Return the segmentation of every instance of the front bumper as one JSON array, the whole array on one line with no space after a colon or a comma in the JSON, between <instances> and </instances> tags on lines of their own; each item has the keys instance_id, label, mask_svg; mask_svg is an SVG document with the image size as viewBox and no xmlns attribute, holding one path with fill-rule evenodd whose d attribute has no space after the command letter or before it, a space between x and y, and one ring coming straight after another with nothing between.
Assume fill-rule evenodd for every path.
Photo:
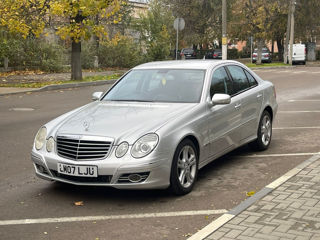
<instances>
[{"instance_id":1,"label":"front bumper","mask_svg":"<svg viewBox=\"0 0 320 240\"><path fill-rule=\"evenodd\" d=\"M115 157L113 153L103 160L87 161L76 161L63 158L54 153L41 152L33 149L31 155L31 159L34 165L36 175L40 178L51 181L57 181L76 185L91 186L108 186L120 189L163 189L168 187L170 183L171 160L164 154L151 154L141 159L135 159L131 157L129 153L121 159ZM62 163L72 165L90 165L98 167L98 178L86 177L79 177L60 174L57 171L57 167L58 163ZM139 174L144 177L138 182L132 182L125 179L131 174Z\"/></svg>"},{"instance_id":2,"label":"front bumper","mask_svg":"<svg viewBox=\"0 0 320 240\"><path fill-rule=\"evenodd\" d=\"M261 60L263 62L270 62L273 60L269 57L262 57ZM257 57L253 57L252 60L254 62L258 61L257 60Z\"/></svg>"}]
</instances>

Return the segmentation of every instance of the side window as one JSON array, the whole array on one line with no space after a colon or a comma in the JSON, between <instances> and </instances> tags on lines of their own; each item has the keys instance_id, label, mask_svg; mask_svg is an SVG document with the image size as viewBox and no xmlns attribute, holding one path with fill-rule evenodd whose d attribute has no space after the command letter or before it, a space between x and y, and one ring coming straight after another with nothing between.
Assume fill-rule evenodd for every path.
<instances>
[{"instance_id":1,"label":"side window","mask_svg":"<svg viewBox=\"0 0 320 240\"><path fill-rule=\"evenodd\" d=\"M248 71L244 70L247 77L248 78L250 87L258 85L257 81L255 79Z\"/></svg>"},{"instance_id":2,"label":"side window","mask_svg":"<svg viewBox=\"0 0 320 240\"><path fill-rule=\"evenodd\" d=\"M240 92L248 88L249 88L249 83L243 69L241 67L237 66L229 66L227 67L230 73L233 80L233 86L234 92L235 94Z\"/></svg>"},{"instance_id":3,"label":"side window","mask_svg":"<svg viewBox=\"0 0 320 240\"><path fill-rule=\"evenodd\" d=\"M211 82L210 90L210 94L211 98L215 93L219 93L232 94L232 83L229 78L227 73L223 66L214 71Z\"/></svg>"}]
</instances>

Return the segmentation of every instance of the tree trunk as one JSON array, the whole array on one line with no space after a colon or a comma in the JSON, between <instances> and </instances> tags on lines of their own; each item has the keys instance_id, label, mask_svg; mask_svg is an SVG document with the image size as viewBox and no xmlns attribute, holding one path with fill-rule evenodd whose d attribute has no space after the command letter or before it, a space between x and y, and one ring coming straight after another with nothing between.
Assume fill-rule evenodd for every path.
<instances>
[{"instance_id":1,"label":"tree trunk","mask_svg":"<svg viewBox=\"0 0 320 240\"><path fill-rule=\"evenodd\" d=\"M279 59L278 59L279 61L283 61L283 49L284 51L283 40L280 38L275 41L277 41L278 55Z\"/></svg>"},{"instance_id":2,"label":"tree trunk","mask_svg":"<svg viewBox=\"0 0 320 240\"><path fill-rule=\"evenodd\" d=\"M82 75L81 58L81 41L77 42L73 40L72 41L72 45L71 62L71 80L82 80Z\"/></svg>"},{"instance_id":3,"label":"tree trunk","mask_svg":"<svg viewBox=\"0 0 320 240\"><path fill-rule=\"evenodd\" d=\"M262 61L262 53L263 41L262 39L258 39L258 50L257 55L258 53L257 59L256 65L257 63L257 65L261 65Z\"/></svg>"},{"instance_id":4,"label":"tree trunk","mask_svg":"<svg viewBox=\"0 0 320 240\"><path fill-rule=\"evenodd\" d=\"M8 57L4 57L4 69L5 71L8 70L8 65L9 61Z\"/></svg>"}]
</instances>

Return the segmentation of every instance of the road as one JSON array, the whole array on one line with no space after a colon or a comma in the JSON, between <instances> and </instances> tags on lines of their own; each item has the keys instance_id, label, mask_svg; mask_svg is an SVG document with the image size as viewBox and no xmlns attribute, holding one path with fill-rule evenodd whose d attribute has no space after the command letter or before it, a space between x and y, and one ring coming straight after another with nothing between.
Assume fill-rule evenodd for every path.
<instances>
[{"instance_id":1,"label":"road","mask_svg":"<svg viewBox=\"0 0 320 240\"><path fill-rule=\"evenodd\" d=\"M314 154L319 151L320 121L320 67L295 67L297 68L262 69L255 72L263 78L272 81L276 86L279 111L274 122L273 140L269 149L264 152L254 152L245 146L213 162L199 172L199 178L193 192L185 196L177 197L164 190L150 191L127 191L96 187L81 187L49 182L36 178L30 158L30 152L35 134L41 125L65 112L89 102L93 91L106 90L109 86L91 87L5 96L0 97L0 193L0 239L152 239L185 239L205 226L225 212L234 207L247 198L247 192L259 190ZM32 219L35 223L29 224L23 219ZM77 206L73 203L83 201L83 206ZM14 220L10 226L5 220Z\"/></svg>"}]
</instances>

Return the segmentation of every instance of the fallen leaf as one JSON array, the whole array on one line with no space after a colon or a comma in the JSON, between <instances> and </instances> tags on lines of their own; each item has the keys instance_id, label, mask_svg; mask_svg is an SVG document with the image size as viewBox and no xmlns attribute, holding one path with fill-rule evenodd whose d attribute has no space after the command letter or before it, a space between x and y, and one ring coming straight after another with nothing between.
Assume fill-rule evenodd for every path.
<instances>
[{"instance_id":1,"label":"fallen leaf","mask_svg":"<svg viewBox=\"0 0 320 240\"><path fill-rule=\"evenodd\" d=\"M84 205L83 201L77 201L79 202L74 202L74 205L77 206L83 206Z\"/></svg>"},{"instance_id":2,"label":"fallen leaf","mask_svg":"<svg viewBox=\"0 0 320 240\"><path fill-rule=\"evenodd\" d=\"M254 195L255 193L255 191L249 191L251 192L246 192L246 196L250 197Z\"/></svg>"},{"instance_id":3,"label":"fallen leaf","mask_svg":"<svg viewBox=\"0 0 320 240\"><path fill-rule=\"evenodd\" d=\"M45 232L43 233L46 235L49 233Z\"/></svg>"}]
</instances>

